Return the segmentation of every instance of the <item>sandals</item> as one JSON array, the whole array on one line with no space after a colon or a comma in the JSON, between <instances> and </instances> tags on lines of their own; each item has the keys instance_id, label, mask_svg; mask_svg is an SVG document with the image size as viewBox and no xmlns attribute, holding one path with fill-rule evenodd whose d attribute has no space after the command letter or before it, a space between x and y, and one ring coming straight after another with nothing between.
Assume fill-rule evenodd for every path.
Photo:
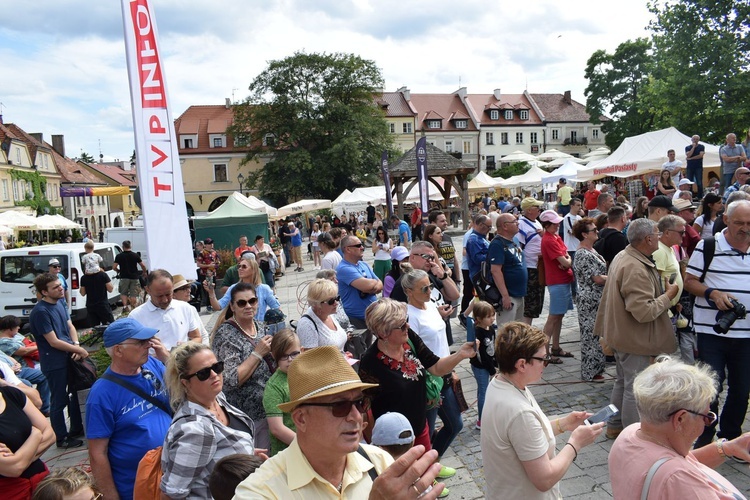
<instances>
[{"instance_id":1,"label":"sandals","mask_svg":"<svg viewBox=\"0 0 750 500\"><path fill-rule=\"evenodd\" d=\"M574 356L571 352L565 351L561 348L551 348L550 351L553 356L568 358L574 358Z\"/></svg>"},{"instance_id":2,"label":"sandals","mask_svg":"<svg viewBox=\"0 0 750 500\"><path fill-rule=\"evenodd\" d=\"M559 357L551 356L549 360L549 364L563 364L563 362Z\"/></svg>"}]
</instances>

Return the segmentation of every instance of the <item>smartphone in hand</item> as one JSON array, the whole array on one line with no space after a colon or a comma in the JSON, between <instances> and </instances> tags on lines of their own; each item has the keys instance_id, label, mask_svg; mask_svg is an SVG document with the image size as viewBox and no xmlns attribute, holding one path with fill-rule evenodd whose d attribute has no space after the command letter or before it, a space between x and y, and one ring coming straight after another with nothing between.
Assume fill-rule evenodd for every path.
<instances>
[{"instance_id":1,"label":"smartphone in hand","mask_svg":"<svg viewBox=\"0 0 750 500\"><path fill-rule=\"evenodd\" d=\"M586 425L590 425L601 422L606 422L612 417L618 414L620 412L614 404L610 404L599 411L595 414L585 420L584 422Z\"/></svg>"}]
</instances>

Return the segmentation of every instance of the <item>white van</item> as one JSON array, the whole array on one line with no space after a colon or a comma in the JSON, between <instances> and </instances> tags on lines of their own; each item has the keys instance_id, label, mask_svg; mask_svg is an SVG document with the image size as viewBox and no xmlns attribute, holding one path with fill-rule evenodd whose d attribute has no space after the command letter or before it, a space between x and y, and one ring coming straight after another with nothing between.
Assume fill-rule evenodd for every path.
<instances>
[{"instance_id":1,"label":"white van","mask_svg":"<svg viewBox=\"0 0 750 500\"><path fill-rule=\"evenodd\" d=\"M84 275L81 257L85 252L84 243L68 243L62 244L27 247L0 251L0 316L14 315L20 318L24 323L28 321L29 314L37 300L36 290L33 285L33 280L38 275L49 271L49 260L56 257L61 263L61 271L67 282L70 296L69 311L72 321L78 321L86 318L86 298L80 295L80 278ZM108 295L110 304L118 305L120 301L117 275L111 268L117 254L122 252L119 245L108 243L95 243L95 252L103 258L102 266L112 281L115 289Z\"/></svg>"},{"instance_id":2,"label":"white van","mask_svg":"<svg viewBox=\"0 0 750 500\"><path fill-rule=\"evenodd\" d=\"M131 242L131 250L140 255L147 269L151 269L149 265L148 251L146 245L145 230L143 226L138 227L127 227L105 228L104 242L111 243L121 246L123 241L127 240Z\"/></svg>"}]
</instances>

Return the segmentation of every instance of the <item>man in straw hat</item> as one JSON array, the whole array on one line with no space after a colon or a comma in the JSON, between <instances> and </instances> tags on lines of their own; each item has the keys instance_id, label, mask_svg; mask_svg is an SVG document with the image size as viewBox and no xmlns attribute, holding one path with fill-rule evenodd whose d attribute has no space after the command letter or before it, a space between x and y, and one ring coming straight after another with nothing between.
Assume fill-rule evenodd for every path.
<instances>
[{"instance_id":1,"label":"man in straw hat","mask_svg":"<svg viewBox=\"0 0 750 500\"><path fill-rule=\"evenodd\" d=\"M430 488L440 469L435 451L424 452L424 446L415 446L394 463L390 455L376 447L360 443L365 425L362 415L370 403L363 397L363 390L377 385L363 383L335 346L325 346L306 351L291 364L288 374L290 402L279 405L279 409L292 415L296 428L296 437L288 448L271 458L237 487L235 499L311 498L392 499L435 499L443 488L443 484Z\"/></svg>"},{"instance_id":2,"label":"man in straw hat","mask_svg":"<svg viewBox=\"0 0 750 500\"><path fill-rule=\"evenodd\" d=\"M191 292L193 280L187 280L182 274L177 274L173 276L173 296L174 300L190 303L191 299ZM194 307L192 307L192 316L199 326L201 337L201 342L204 344L209 345L209 334L200 317L198 310Z\"/></svg>"}]
</instances>

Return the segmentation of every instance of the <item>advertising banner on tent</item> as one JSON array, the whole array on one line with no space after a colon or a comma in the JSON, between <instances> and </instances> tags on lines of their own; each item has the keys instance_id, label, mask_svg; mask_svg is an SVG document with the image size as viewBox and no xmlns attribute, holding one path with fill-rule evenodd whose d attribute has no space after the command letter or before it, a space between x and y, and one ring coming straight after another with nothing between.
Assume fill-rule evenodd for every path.
<instances>
[{"instance_id":1,"label":"advertising banner on tent","mask_svg":"<svg viewBox=\"0 0 750 500\"><path fill-rule=\"evenodd\" d=\"M387 151L383 151L381 158L381 170L384 182L385 192L386 208L387 206L388 216L394 214L392 196L391 189L390 175L388 161L388 155Z\"/></svg>"},{"instance_id":2,"label":"advertising banner on tent","mask_svg":"<svg viewBox=\"0 0 750 500\"><path fill-rule=\"evenodd\" d=\"M164 70L159 47L157 29L151 0L121 0L127 65L129 78L137 162L137 172L140 183L146 242L152 269L163 268L174 274L180 274L195 277L195 270L178 151L172 116L168 103L168 96Z\"/></svg>"},{"instance_id":3,"label":"advertising banner on tent","mask_svg":"<svg viewBox=\"0 0 750 500\"><path fill-rule=\"evenodd\" d=\"M423 225L428 225L429 199L428 179L427 166L426 137L421 137L417 144L417 152L416 156L417 162L417 178L419 187L420 199L420 208L422 212Z\"/></svg>"}]
</instances>

